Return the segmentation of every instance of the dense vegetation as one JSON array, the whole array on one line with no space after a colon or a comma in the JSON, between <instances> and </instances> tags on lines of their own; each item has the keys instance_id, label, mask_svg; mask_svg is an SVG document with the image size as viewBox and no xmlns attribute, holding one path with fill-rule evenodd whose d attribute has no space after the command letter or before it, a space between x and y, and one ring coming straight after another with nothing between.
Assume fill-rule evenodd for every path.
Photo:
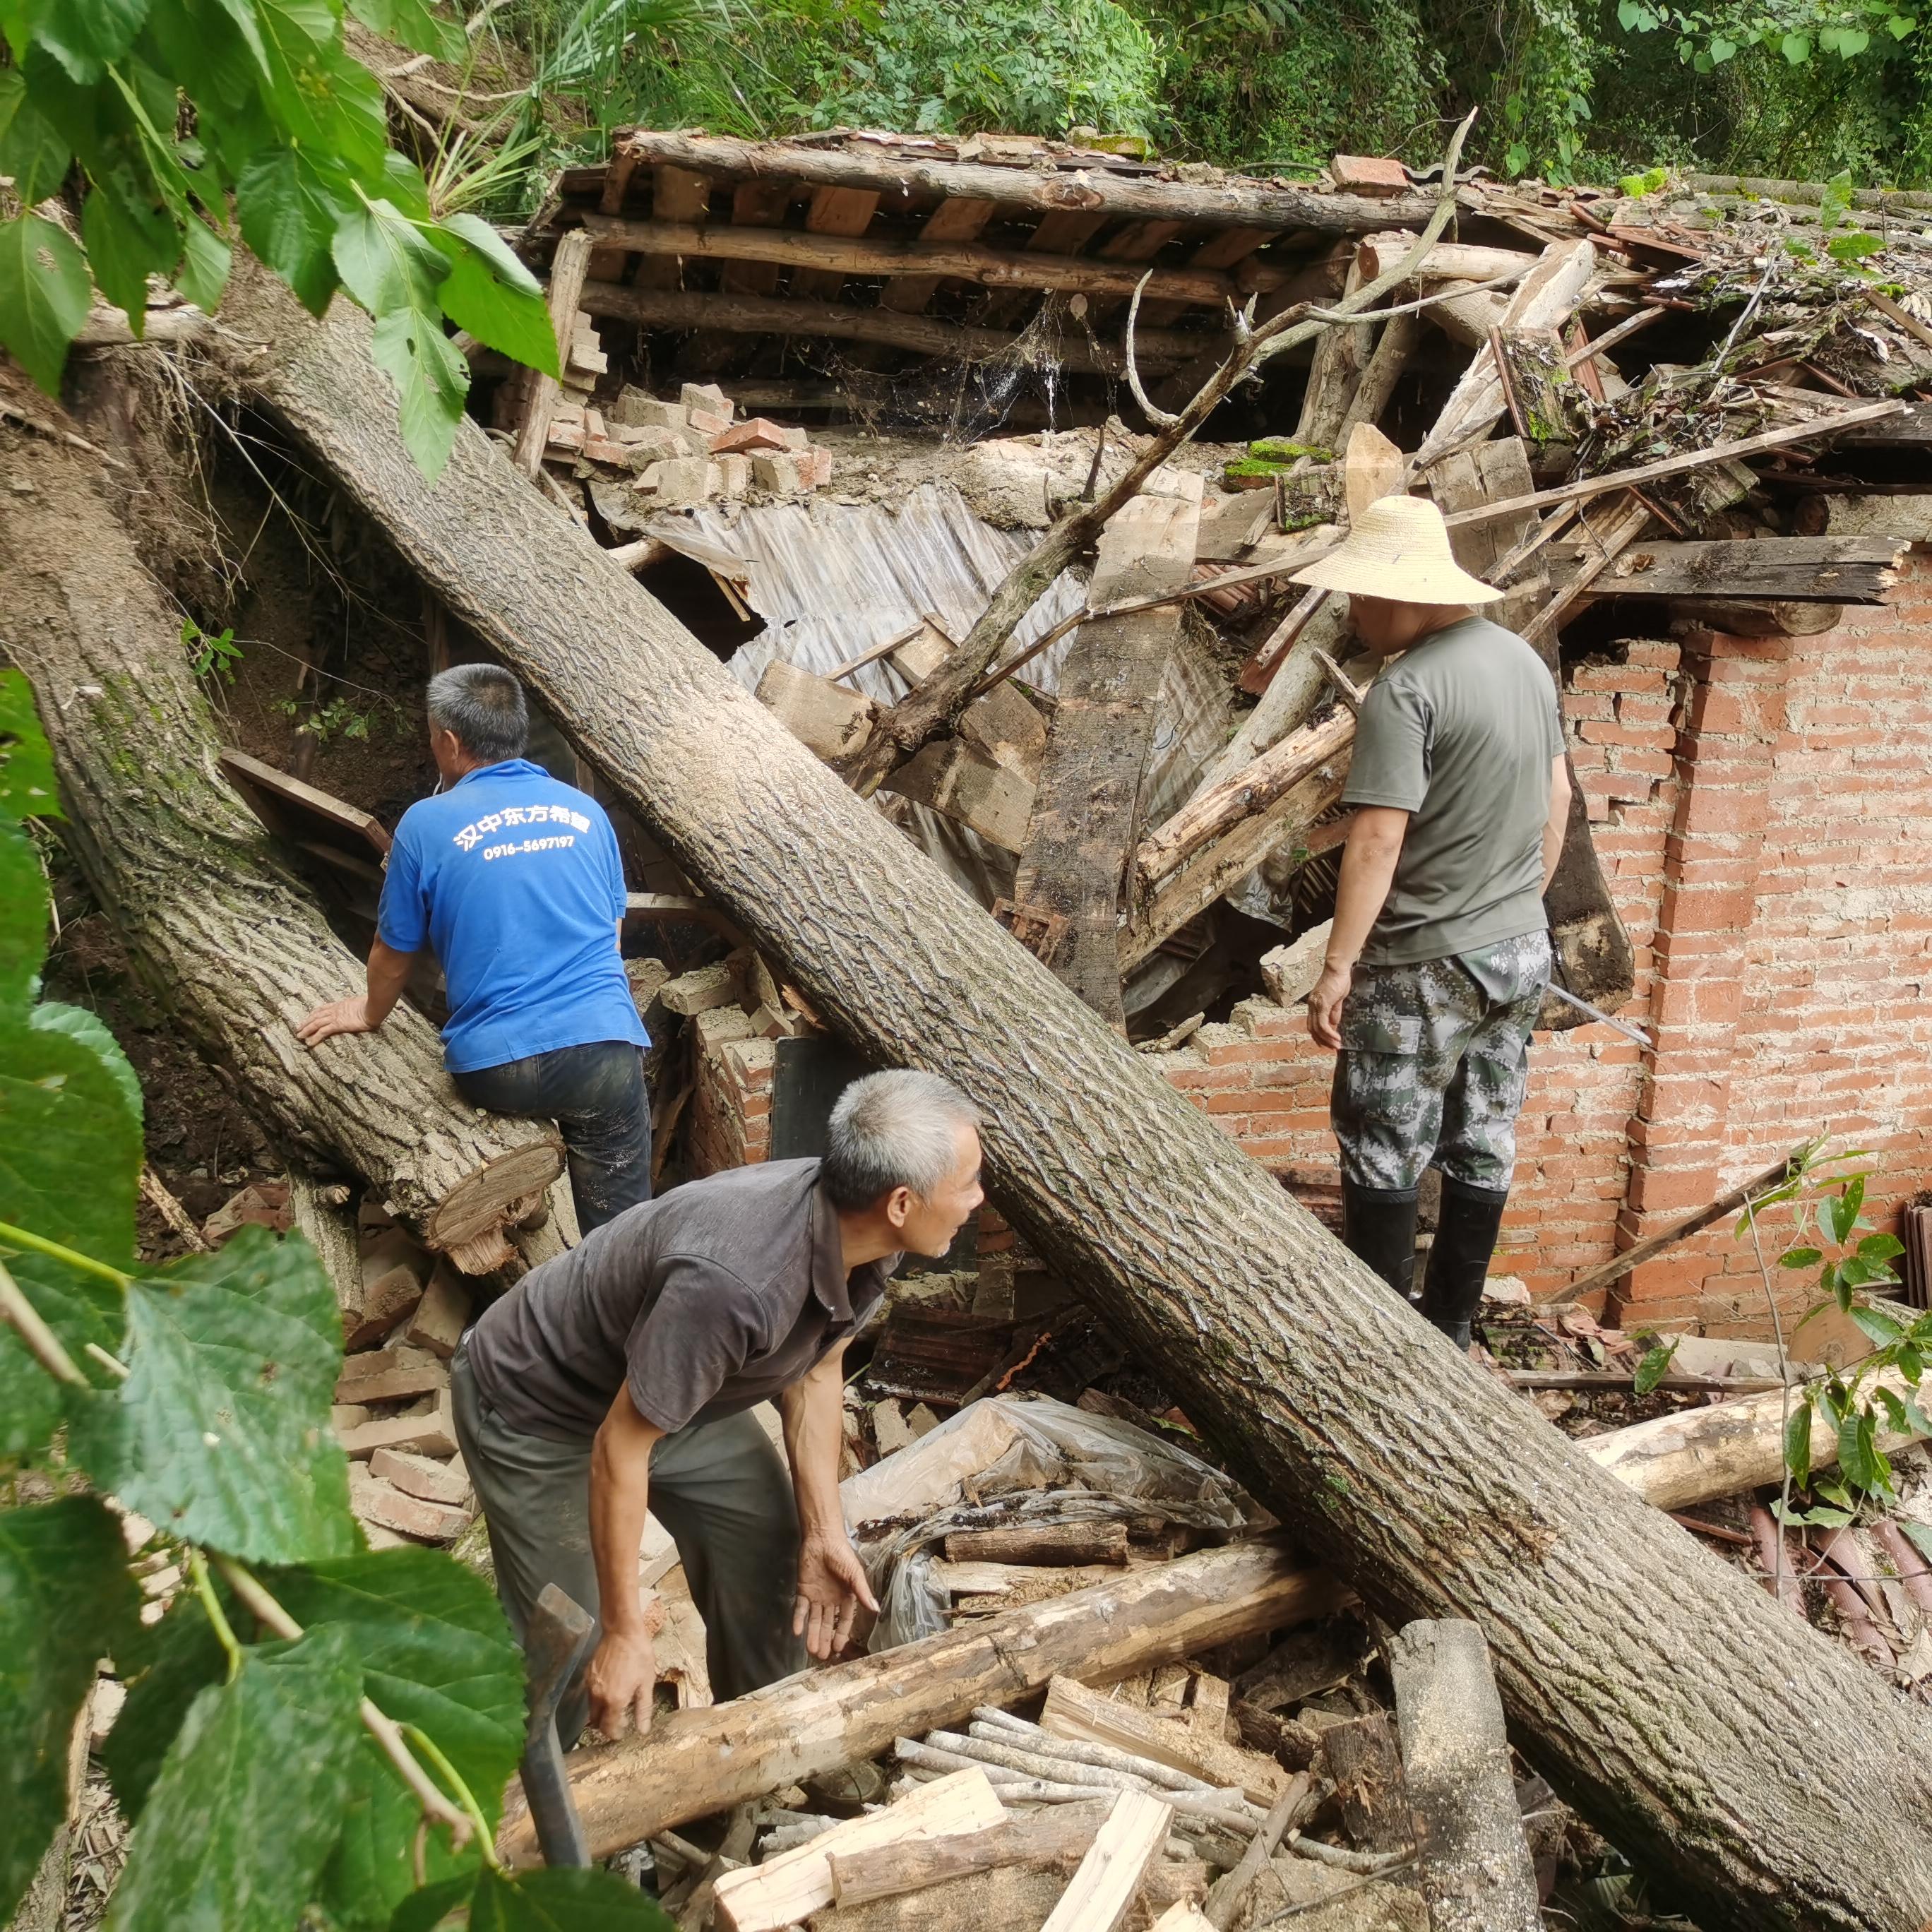
<instances>
[{"instance_id":1,"label":"dense vegetation","mask_svg":"<svg viewBox=\"0 0 1932 1932\"><path fill-rule=\"evenodd\" d=\"M754 135L844 123L952 131L998 129L1060 136L1078 128L1145 141L1166 154L1267 172L1310 172L1337 148L1434 160L1444 116L1480 104L1476 157L1504 174L1600 181L1658 163L1717 171L1823 178L1849 169L1858 181L1911 187L1932 178L1932 36L1901 0L1745 0L1701 10L1634 0L1513 0L1444 8L1412 0L994 0L971 8L926 0L596 0L573 13L567 0L513 0L496 18L506 37L528 52L551 102L545 125L529 114L522 130L544 150L595 151L604 130L633 122ZM567 127L554 114L562 94L580 117Z\"/></svg>"}]
</instances>

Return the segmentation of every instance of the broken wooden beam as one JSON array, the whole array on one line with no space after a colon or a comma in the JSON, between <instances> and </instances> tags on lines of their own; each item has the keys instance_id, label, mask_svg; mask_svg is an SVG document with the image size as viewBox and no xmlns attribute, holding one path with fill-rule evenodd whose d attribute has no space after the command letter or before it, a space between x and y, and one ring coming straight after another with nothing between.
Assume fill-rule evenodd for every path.
<instances>
[{"instance_id":1,"label":"broken wooden beam","mask_svg":"<svg viewBox=\"0 0 1932 1932\"><path fill-rule=\"evenodd\" d=\"M1504 1702L1533 1758L1633 1859L1664 1870L1706 1932L1919 1926L1932 1912L1932 1719L1593 1466L1511 1390L1452 1353L1229 1138L963 897L950 879L781 728L696 638L544 504L476 424L461 422L434 487L410 464L363 312L341 303L318 321L247 257L238 257L218 332L196 352L286 431L478 638L567 720L572 741L681 868L729 914L841 1035L877 1062L921 1066L953 1079L980 1107L991 1186L1023 1240L1096 1309L1310 1545L1410 1616L1484 1614ZM656 1792L658 1766L708 1810L723 1802L668 1724L626 1754L619 1782ZM978 628L990 659L1010 620L1064 563L1058 542L1040 546ZM758 1694L796 1698L895 1662L891 1653ZM1816 1712L1825 1708L1843 1745L1823 1781L1815 1772ZM784 1724L799 1707L768 1703L781 1764L800 1750ZM819 1706L816 1748L854 1755ZM708 1762L718 1763L733 1718L712 1717ZM730 1774L759 1772L740 1730ZM984 1671L1013 1683L1012 1653ZM1042 1606L1062 1616L1088 1592Z\"/></svg>"},{"instance_id":2,"label":"broken wooden beam","mask_svg":"<svg viewBox=\"0 0 1932 1932\"><path fill-rule=\"evenodd\" d=\"M992 288L1077 292L1094 296L1130 297L1144 274L1150 296L1215 309L1246 299L1236 283L1224 272L1188 268L1143 270L1091 257L998 249L974 243L922 243L918 248L850 237L810 234L778 227L694 225L634 220L586 212L584 228L600 248L619 248L642 255L706 260L869 276L937 274Z\"/></svg>"},{"instance_id":3,"label":"broken wooden beam","mask_svg":"<svg viewBox=\"0 0 1932 1932\"><path fill-rule=\"evenodd\" d=\"M557 346L560 369L567 363L592 252L590 238L580 233L560 238L553 261L548 294L548 319ZM558 380L533 369L528 372L526 390L516 429L513 460L526 476L535 479L542 465L548 443L551 420L562 392Z\"/></svg>"},{"instance_id":4,"label":"broken wooden beam","mask_svg":"<svg viewBox=\"0 0 1932 1932\"><path fill-rule=\"evenodd\" d=\"M888 1749L898 1736L917 1736L968 1717L977 1705L1011 1703L1066 1671L1105 1682L1250 1634L1316 1618L1346 1600L1346 1588L1324 1574L1297 1569L1275 1546L1250 1542L1198 1553L870 1656L802 1675L729 1702L660 1718L647 1736L569 1754L566 1763L593 1856L602 1857L680 1822ZM520 1790L512 1786L498 1841L505 1858L521 1868L542 1858Z\"/></svg>"},{"instance_id":5,"label":"broken wooden beam","mask_svg":"<svg viewBox=\"0 0 1932 1932\"><path fill-rule=\"evenodd\" d=\"M1537 1880L1518 1805L1504 1721L1482 1629L1472 1621L1412 1622L1390 1640L1388 1659L1401 1738L1404 1780L1432 1932L1542 1932L1544 1921Z\"/></svg>"},{"instance_id":6,"label":"broken wooden beam","mask_svg":"<svg viewBox=\"0 0 1932 1932\"><path fill-rule=\"evenodd\" d=\"M829 1862L835 1901L842 1906L857 1906L878 1899L917 1892L944 1881L1003 1867L1072 1867L1085 1856L1108 1812L1107 1800L1098 1795L1092 1803L1055 1805L1033 1814L1014 1815L987 1828L863 1849L831 1852Z\"/></svg>"},{"instance_id":7,"label":"broken wooden beam","mask_svg":"<svg viewBox=\"0 0 1932 1932\"><path fill-rule=\"evenodd\" d=\"M1426 221L1434 207L1432 196L1414 194L1386 197L1342 194L1230 179L1203 183L1165 181L1142 172L1114 173L1084 158L1042 169L947 160L877 147L868 152L825 142L759 142L727 137L635 130L617 136L613 148L634 148L643 160L721 176L766 175L777 170L799 183L880 189L897 196L975 199L1037 214L1089 211L1106 219L1169 220L1215 227L1251 226L1279 233L1301 229L1330 234L1360 234Z\"/></svg>"},{"instance_id":8,"label":"broken wooden beam","mask_svg":"<svg viewBox=\"0 0 1932 1932\"><path fill-rule=\"evenodd\" d=\"M1018 340L1018 332L956 323L923 314L782 297L676 290L591 280L584 286L581 306L589 313L668 331L712 329L735 334L866 341L959 361L987 361L1009 353ZM1216 352L1222 339L1217 333L1141 329L1136 334L1136 358L1144 365L1171 369L1205 352ZM1092 344L1078 331L1062 334L1054 352L1064 368L1084 373L1124 375L1126 362L1119 350L1106 342Z\"/></svg>"},{"instance_id":9,"label":"broken wooden beam","mask_svg":"<svg viewBox=\"0 0 1932 1932\"><path fill-rule=\"evenodd\" d=\"M1897 580L1898 567L1909 546L1904 540L1882 537L1803 536L1708 542L1641 542L1632 544L1588 580L1588 596L1678 600L1712 599L1769 602L1814 602L1828 606L1880 603ZM1555 539L1543 551L1552 584L1566 585L1598 555L1598 546L1588 540Z\"/></svg>"}]
</instances>

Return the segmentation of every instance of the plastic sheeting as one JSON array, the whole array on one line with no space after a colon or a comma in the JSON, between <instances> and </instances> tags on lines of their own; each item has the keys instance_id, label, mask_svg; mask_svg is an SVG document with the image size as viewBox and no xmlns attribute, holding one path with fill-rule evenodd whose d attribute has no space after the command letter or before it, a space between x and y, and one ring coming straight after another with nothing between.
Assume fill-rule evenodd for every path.
<instances>
[{"instance_id":1,"label":"plastic sheeting","mask_svg":"<svg viewBox=\"0 0 1932 1932\"><path fill-rule=\"evenodd\" d=\"M1044 1396L992 1398L1005 1408L1014 1432L1012 1444L992 1466L974 1475L967 1496L862 1550L882 1613L869 1647L880 1651L947 1628L948 1600L932 1575L934 1552L949 1533L967 1530L1150 1517L1226 1536L1261 1526L1262 1512L1232 1479L1186 1451L1122 1421L1091 1414ZM958 1427L967 1411L941 1427Z\"/></svg>"},{"instance_id":2,"label":"plastic sheeting","mask_svg":"<svg viewBox=\"0 0 1932 1932\"><path fill-rule=\"evenodd\" d=\"M998 530L977 517L951 484L925 483L896 503L846 504L822 499L729 510L709 505L687 516L653 519L648 532L737 582L741 596L768 627L728 661L732 674L752 690L774 657L821 676L932 616L949 636L962 638L1034 536ZM1204 764L1226 740L1229 701L1222 684L1185 645L1172 652L1161 694L1144 806L1147 822L1156 824L1186 800ZM983 904L1011 892L1015 858L925 807L902 803L904 828ZM1016 646L1030 642L1079 608L1086 593L1082 574L1068 571L1049 586L1014 632ZM848 684L884 704L898 700L908 686L883 659L850 674ZM1028 664L1017 680L1045 694L1055 693L1071 635Z\"/></svg>"}]
</instances>

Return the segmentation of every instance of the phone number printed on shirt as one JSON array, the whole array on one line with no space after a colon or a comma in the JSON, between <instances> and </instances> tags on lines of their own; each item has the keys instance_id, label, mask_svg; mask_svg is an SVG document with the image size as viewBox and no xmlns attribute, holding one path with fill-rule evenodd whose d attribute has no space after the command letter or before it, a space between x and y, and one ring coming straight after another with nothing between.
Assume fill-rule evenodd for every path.
<instances>
[{"instance_id":1,"label":"phone number printed on shirt","mask_svg":"<svg viewBox=\"0 0 1932 1932\"><path fill-rule=\"evenodd\" d=\"M560 806L538 805L527 807L506 806L501 812L488 814L454 833L452 840L466 852L474 850L484 838L508 826L521 826L547 824L566 825L579 832L587 832L591 828L589 818ZM553 843L568 844L574 841L526 842L520 847L507 844L486 853L486 857L514 849L547 849Z\"/></svg>"}]
</instances>

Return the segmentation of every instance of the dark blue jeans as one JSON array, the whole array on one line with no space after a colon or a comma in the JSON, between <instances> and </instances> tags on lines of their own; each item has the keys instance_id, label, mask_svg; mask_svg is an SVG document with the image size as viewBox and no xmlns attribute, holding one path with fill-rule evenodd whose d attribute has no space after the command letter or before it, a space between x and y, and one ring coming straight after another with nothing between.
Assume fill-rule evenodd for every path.
<instances>
[{"instance_id":1,"label":"dark blue jeans","mask_svg":"<svg viewBox=\"0 0 1932 1932\"><path fill-rule=\"evenodd\" d=\"M586 1234L651 1196L651 1124L649 1096L639 1048L626 1042L602 1042L560 1048L495 1066L452 1075L458 1090L469 1103L497 1113L555 1120L562 1135L580 1231Z\"/></svg>"}]
</instances>

